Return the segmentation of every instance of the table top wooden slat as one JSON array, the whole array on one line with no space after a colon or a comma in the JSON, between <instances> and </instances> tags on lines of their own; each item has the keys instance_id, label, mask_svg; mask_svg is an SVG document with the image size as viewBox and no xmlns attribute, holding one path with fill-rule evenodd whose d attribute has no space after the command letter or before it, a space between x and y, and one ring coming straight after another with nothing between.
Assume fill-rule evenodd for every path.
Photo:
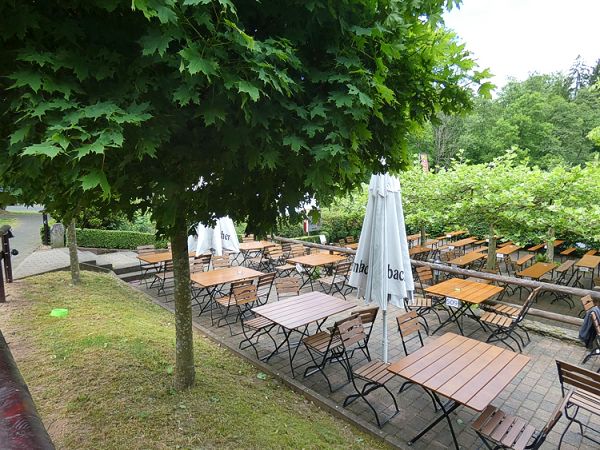
<instances>
[{"instance_id":1,"label":"table top wooden slat","mask_svg":"<svg viewBox=\"0 0 600 450\"><path fill-rule=\"evenodd\" d=\"M271 242L262 240L260 241L253 241L243 242L239 244L240 251L253 251L264 250L265 248L272 247L278 245L278 244Z\"/></svg>"},{"instance_id":2,"label":"table top wooden slat","mask_svg":"<svg viewBox=\"0 0 600 450\"><path fill-rule=\"evenodd\" d=\"M545 274L551 271L557 267L554 263L536 262L538 263L533 264L525 269L521 271L517 272L517 276L526 277L533 279L539 279Z\"/></svg>"},{"instance_id":3,"label":"table top wooden slat","mask_svg":"<svg viewBox=\"0 0 600 450\"><path fill-rule=\"evenodd\" d=\"M288 329L295 329L323 319L332 315L354 308L356 306L346 301L320 292L310 292L299 296L265 305L251 309L254 313L266 318Z\"/></svg>"},{"instance_id":4,"label":"table top wooden slat","mask_svg":"<svg viewBox=\"0 0 600 450\"><path fill-rule=\"evenodd\" d=\"M450 238L464 234L468 233L468 231L466 230L456 230L458 231L447 232L442 236L439 237L443 238Z\"/></svg>"},{"instance_id":5,"label":"table top wooden slat","mask_svg":"<svg viewBox=\"0 0 600 450\"><path fill-rule=\"evenodd\" d=\"M355 250L358 249L358 242L354 242L356 243L350 243L345 245L345 247L351 249Z\"/></svg>"},{"instance_id":6,"label":"table top wooden slat","mask_svg":"<svg viewBox=\"0 0 600 450\"><path fill-rule=\"evenodd\" d=\"M449 264L460 266L464 266L469 264L480 259L486 258L487 254L483 253L480 251L474 251L448 261Z\"/></svg>"},{"instance_id":7,"label":"table top wooden slat","mask_svg":"<svg viewBox=\"0 0 600 450\"><path fill-rule=\"evenodd\" d=\"M473 237L468 237L463 239L448 243L447 246L450 247L458 248L466 246L470 244L472 244L477 241L477 239Z\"/></svg>"},{"instance_id":8,"label":"table top wooden slat","mask_svg":"<svg viewBox=\"0 0 600 450\"><path fill-rule=\"evenodd\" d=\"M452 333L447 333L438 339L428 342L425 346L406 357L390 365L388 370L408 380L421 385L446 397L478 411L485 409L491 402L529 362L529 357L486 343Z\"/></svg>"},{"instance_id":9,"label":"table top wooden slat","mask_svg":"<svg viewBox=\"0 0 600 450\"><path fill-rule=\"evenodd\" d=\"M293 258L286 260L291 264L299 264L314 267L335 263L346 259L345 256L328 254L329 253L317 253Z\"/></svg>"},{"instance_id":10,"label":"table top wooden slat","mask_svg":"<svg viewBox=\"0 0 600 450\"><path fill-rule=\"evenodd\" d=\"M454 298L476 304L482 303L497 294L502 292L503 288L490 284L481 283L457 278L453 278L431 286L425 289L426 292L437 295Z\"/></svg>"},{"instance_id":11,"label":"table top wooden slat","mask_svg":"<svg viewBox=\"0 0 600 450\"><path fill-rule=\"evenodd\" d=\"M581 259L576 262L575 265L579 267L586 267L591 269L595 269L599 264L600 266L600 256L588 255L584 255Z\"/></svg>"},{"instance_id":12,"label":"table top wooden slat","mask_svg":"<svg viewBox=\"0 0 600 450\"><path fill-rule=\"evenodd\" d=\"M193 282L205 288L233 282L251 278L256 278L264 273L242 266L235 266L216 270L212 270L205 272L198 272L192 273L190 277Z\"/></svg>"},{"instance_id":13,"label":"table top wooden slat","mask_svg":"<svg viewBox=\"0 0 600 450\"><path fill-rule=\"evenodd\" d=\"M496 253L499 254L506 255L511 254L517 251L522 248L522 247L512 244L510 244L505 246L498 249L497 249Z\"/></svg>"},{"instance_id":14,"label":"table top wooden slat","mask_svg":"<svg viewBox=\"0 0 600 450\"><path fill-rule=\"evenodd\" d=\"M163 252L159 252L146 254L142 255L138 255L137 258L145 262L150 264L154 264L168 261L172 260L172 253L169 251L165 251ZM196 257L196 251L188 251L188 257Z\"/></svg>"}]
</instances>

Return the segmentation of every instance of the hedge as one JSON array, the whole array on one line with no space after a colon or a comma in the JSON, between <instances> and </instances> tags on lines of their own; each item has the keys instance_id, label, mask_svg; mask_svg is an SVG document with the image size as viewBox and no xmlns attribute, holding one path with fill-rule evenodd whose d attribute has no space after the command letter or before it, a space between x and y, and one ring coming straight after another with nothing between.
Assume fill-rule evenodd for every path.
<instances>
[{"instance_id":1,"label":"hedge","mask_svg":"<svg viewBox=\"0 0 600 450\"><path fill-rule=\"evenodd\" d=\"M139 246L146 245L154 245L158 248L166 248L166 241L157 240L154 234L131 231L108 230L94 229L77 229L77 236L78 246L83 247L99 248L122 249L135 249Z\"/></svg>"}]
</instances>

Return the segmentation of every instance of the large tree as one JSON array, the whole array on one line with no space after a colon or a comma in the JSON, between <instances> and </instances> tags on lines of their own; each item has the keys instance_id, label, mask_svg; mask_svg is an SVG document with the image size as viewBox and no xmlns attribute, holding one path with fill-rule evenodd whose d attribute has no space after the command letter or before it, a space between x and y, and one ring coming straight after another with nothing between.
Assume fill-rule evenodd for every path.
<instances>
[{"instance_id":1,"label":"large tree","mask_svg":"<svg viewBox=\"0 0 600 450\"><path fill-rule=\"evenodd\" d=\"M325 204L336 194L349 191L373 171L402 169L406 161L406 133L438 112L453 113L469 106L473 88L479 86L484 73L476 72L467 52L441 24L442 8L458 2L443 0L402 1L331 1L135 0L74 0L59 3L15 0L0 4L0 58L3 89L2 131L11 134L2 142L1 175L3 185L29 190L47 174L66 173L73 179L81 208L101 196L108 208L128 212L151 211L159 232L171 238L176 282L176 386L182 388L194 383L190 292L186 245L187 226L196 221L207 222L226 214L246 223L251 231L269 231L281 215L293 214L297 206L312 197ZM53 207L68 219L72 211L71 197L53 193Z\"/></svg>"}]
</instances>

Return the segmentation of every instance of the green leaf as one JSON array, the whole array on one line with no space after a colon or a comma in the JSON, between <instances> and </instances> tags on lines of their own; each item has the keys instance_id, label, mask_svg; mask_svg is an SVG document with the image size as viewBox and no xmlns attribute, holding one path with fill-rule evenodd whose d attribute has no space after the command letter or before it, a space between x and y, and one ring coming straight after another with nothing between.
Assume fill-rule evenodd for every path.
<instances>
[{"instance_id":1,"label":"green leaf","mask_svg":"<svg viewBox=\"0 0 600 450\"><path fill-rule=\"evenodd\" d=\"M40 155L46 156L52 159L62 152L61 148L49 142L42 143L36 144L25 148L21 155L42 156Z\"/></svg>"},{"instance_id":2,"label":"green leaf","mask_svg":"<svg viewBox=\"0 0 600 450\"><path fill-rule=\"evenodd\" d=\"M142 46L142 55L152 55L156 52L158 52L160 56L163 56L172 40L172 36L161 32L159 29L153 29L147 35L140 39L140 43Z\"/></svg>"},{"instance_id":3,"label":"green leaf","mask_svg":"<svg viewBox=\"0 0 600 450\"><path fill-rule=\"evenodd\" d=\"M82 189L85 191L92 189L98 186L102 188L104 195L109 196L110 194L110 186L108 183L105 173L102 170L96 169L86 175L80 178Z\"/></svg>"},{"instance_id":4,"label":"green leaf","mask_svg":"<svg viewBox=\"0 0 600 450\"><path fill-rule=\"evenodd\" d=\"M203 58L195 47L188 47L180 51L180 55L188 62L187 67L188 72L192 75L194 75L201 72L208 77L216 74L219 66L217 62L213 60Z\"/></svg>"},{"instance_id":5,"label":"green leaf","mask_svg":"<svg viewBox=\"0 0 600 450\"><path fill-rule=\"evenodd\" d=\"M10 144L11 146L16 144L24 140L25 138L29 133L31 127L29 126L25 126L23 127L18 129L13 133L11 134L10 139Z\"/></svg>"},{"instance_id":6,"label":"green leaf","mask_svg":"<svg viewBox=\"0 0 600 450\"><path fill-rule=\"evenodd\" d=\"M329 96L329 100L335 102L335 105L339 108L349 107L353 105L353 100L352 96L340 91L334 91Z\"/></svg>"},{"instance_id":7,"label":"green leaf","mask_svg":"<svg viewBox=\"0 0 600 450\"><path fill-rule=\"evenodd\" d=\"M93 143L89 144L85 144L81 146L77 149L77 158L80 159L92 153L96 154L100 154L104 153L105 147L98 140Z\"/></svg>"},{"instance_id":8,"label":"green leaf","mask_svg":"<svg viewBox=\"0 0 600 450\"><path fill-rule=\"evenodd\" d=\"M246 81L240 81L236 83L236 84L238 88L238 92L243 93L241 92L247 93L254 102L258 100L260 96L260 92L258 88L252 84Z\"/></svg>"},{"instance_id":9,"label":"green leaf","mask_svg":"<svg viewBox=\"0 0 600 450\"><path fill-rule=\"evenodd\" d=\"M301 138L297 136L292 135L288 135L283 138L283 144L286 145L290 146L293 151L297 153L299 152L301 148L308 148L305 141Z\"/></svg>"},{"instance_id":10,"label":"green leaf","mask_svg":"<svg viewBox=\"0 0 600 450\"><path fill-rule=\"evenodd\" d=\"M201 4L202 5L206 5L212 3L212 0L184 0L183 5L197 5Z\"/></svg>"},{"instance_id":11,"label":"green leaf","mask_svg":"<svg viewBox=\"0 0 600 450\"><path fill-rule=\"evenodd\" d=\"M36 72L26 71L17 71L8 76L16 82L9 88L30 87L34 92L38 92L42 85L42 79L40 74Z\"/></svg>"}]
</instances>

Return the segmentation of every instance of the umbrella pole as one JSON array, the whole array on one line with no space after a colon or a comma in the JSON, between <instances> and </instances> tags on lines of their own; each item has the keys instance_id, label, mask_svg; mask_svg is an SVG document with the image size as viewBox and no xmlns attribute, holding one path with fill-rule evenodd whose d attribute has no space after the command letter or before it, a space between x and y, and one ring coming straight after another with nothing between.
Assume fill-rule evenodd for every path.
<instances>
[{"instance_id":1,"label":"umbrella pole","mask_svg":"<svg viewBox=\"0 0 600 450\"><path fill-rule=\"evenodd\" d=\"M383 330L382 334L383 334L382 338L383 342L383 359L384 363L388 364L388 344L387 321L387 307L383 309L382 319L383 317ZM386 300L387 302L389 299L389 293Z\"/></svg>"}]
</instances>

